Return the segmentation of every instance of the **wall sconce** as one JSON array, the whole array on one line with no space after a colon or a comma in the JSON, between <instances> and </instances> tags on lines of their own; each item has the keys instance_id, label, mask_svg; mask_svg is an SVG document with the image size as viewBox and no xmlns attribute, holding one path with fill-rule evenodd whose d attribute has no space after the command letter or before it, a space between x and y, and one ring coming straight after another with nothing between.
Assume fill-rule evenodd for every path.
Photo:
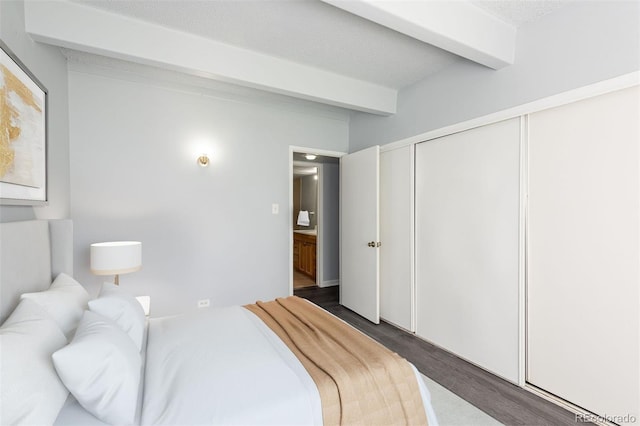
<instances>
[{"instance_id":1,"label":"wall sconce","mask_svg":"<svg viewBox=\"0 0 640 426\"><path fill-rule=\"evenodd\" d=\"M209 158L207 154L203 154L197 158L197 164L201 166L202 167L208 167L209 163Z\"/></svg>"},{"instance_id":2,"label":"wall sconce","mask_svg":"<svg viewBox=\"0 0 640 426\"><path fill-rule=\"evenodd\" d=\"M306 154L305 157L308 160L314 160L318 157L314 154Z\"/></svg>"}]
</instances>

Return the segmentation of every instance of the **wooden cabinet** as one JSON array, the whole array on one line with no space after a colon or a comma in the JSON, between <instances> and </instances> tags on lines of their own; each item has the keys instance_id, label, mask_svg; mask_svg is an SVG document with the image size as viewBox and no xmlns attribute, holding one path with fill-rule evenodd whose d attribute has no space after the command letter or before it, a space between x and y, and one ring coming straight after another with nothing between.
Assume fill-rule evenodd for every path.
<instances>
[{"instance_id":1,"label":"wooden cabinet","mask_svg":"<svg viewBox=\"0 0 640 426\"><path fill-rule=\"evenodd\" d=\"M293 264L295 269L301 269L299 268L300 260L300 249L302 245L301 241L295 238L295 234L294 232L293 253Z\"/></svg>"},{"instance_id":2,"label":"wooden cabinet","mask_svg":"<svg viewBox=\"0 0 640 426\"><path fill-rule=\"evenodd\" d=\"M295 269L309 276L314 280L316 279L316 236L294 232L293 240L294 246L293 263Z\"/></svg>"}]
</instances>

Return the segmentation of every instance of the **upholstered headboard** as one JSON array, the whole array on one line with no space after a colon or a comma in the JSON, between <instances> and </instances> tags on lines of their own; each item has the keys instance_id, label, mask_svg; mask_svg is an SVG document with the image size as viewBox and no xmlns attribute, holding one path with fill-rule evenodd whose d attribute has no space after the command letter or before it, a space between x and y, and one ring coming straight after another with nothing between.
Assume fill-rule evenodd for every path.
<instances>
[{"instance_id":1,"label":"upholstered headboard","mask_svg":"<svg viewBox=\"0 0 640 426\"><path fill-rule=\"evenodd\" d=\"M71 220L34 220L18 222L0 223L0 322L1 324L17 305L21 293L34 292L47 289L55 277L62 272L73 275L73 226Z\"/></svg>"}]
</instances>

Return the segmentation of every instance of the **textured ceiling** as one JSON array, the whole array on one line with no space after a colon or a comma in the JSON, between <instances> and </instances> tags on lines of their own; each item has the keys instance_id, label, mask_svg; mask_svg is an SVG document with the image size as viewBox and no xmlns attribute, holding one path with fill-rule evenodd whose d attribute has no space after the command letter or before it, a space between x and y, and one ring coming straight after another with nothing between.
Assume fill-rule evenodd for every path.
<instances>
[{"instance_id":1,"label":"textured ceiling","mask_svg":"<svg viewBox=\"0 0 640 426\"><path fill-rule=\"evenodd\" d=\"M570 2L570 0L477 0L470 2L483 9L506 22L518 27L537 20L563 6Z\"/></svg>"},{"instance_id":2,"label":"textured ceiling","mask_svg":"<svg viewBox=\"0 0 640 426\"><path fill-rule=\"evenodd\" d=\"M274 56L396 89L402 88L438 71L461 58L437 48L343 11L318 0L217 0L213 1L179 0L150 1L146 0L74 0L75 2L205 37L240 47Z\"/></svg>"}]
</instances>

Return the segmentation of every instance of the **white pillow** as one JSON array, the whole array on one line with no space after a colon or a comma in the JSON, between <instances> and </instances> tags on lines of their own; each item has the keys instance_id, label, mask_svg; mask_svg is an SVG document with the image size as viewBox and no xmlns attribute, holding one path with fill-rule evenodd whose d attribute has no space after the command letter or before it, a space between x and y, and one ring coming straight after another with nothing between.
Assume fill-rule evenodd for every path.
<instances>
[{"instance_id":1,"label":"white pillow","mask_svg":"<svg viewBox=\"0 0 640 426\"><path fill-rule=\"evenodd\" d=\"M37 304L30 300L22 300L11 315L0 328L0 425L26 424L39 425L53 424L68 395L68 391L59 379L51 360L51 354L65 345L67 340L55 321Z\"/></svg>"},{"instance_id":2,"label":"white pillow","mask_svg":"<svg viewBox=\"0 0 640 426\"><path fill-rule=\"evenodd\" d=\"M138 389L140 380L141 356L132 340L112 321L90 311L85 311L71 343L52 355L54 365L62 381L82 406L88 411L104 422L111 424L130 424L134 422L138 397Z\"/></svg>"},{"instance_id":3,"label":"white pillow","mask_svg":"<svg viewBox=\"0 0 640 426\"><path fill-rule=\"evenodd\" d=\"M84 287L68 275L61 273L56 278L48 290L39 292L22 294L20 299L30 299L40 305L44 310L48 312L68 338L72 335L86 307L90 297Z\"/></svg>"},{"instance_id":4,"label":"white pillow","mask_svg":"<svg viewBox=\"0 0 640 426\"><path fill-rule=\"evenodd\" d=\"M131 295L114 284L105 282L103 284L98 298L88 302L90 310L96 313L112 320L125 332L129 335L140 351L144 335L145 321L145 313L140 303Z\"/></svg>"}]
</instances>

